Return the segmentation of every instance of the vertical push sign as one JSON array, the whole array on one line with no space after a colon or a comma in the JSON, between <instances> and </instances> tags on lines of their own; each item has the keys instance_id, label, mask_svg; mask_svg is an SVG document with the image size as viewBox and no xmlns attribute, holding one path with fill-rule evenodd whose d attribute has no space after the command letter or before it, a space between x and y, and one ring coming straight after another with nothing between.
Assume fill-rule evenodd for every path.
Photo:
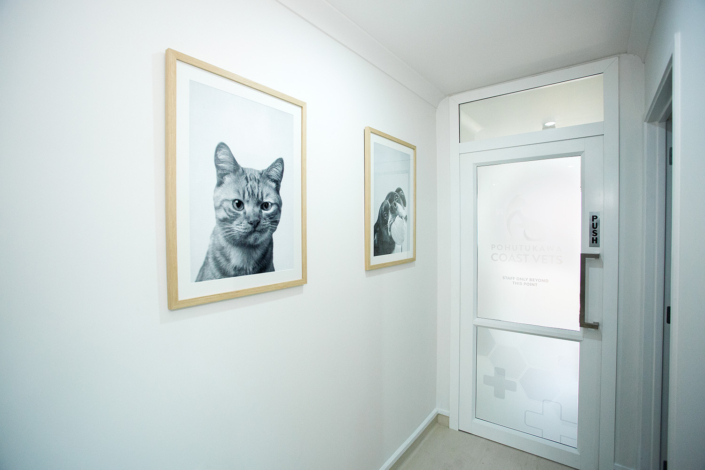
<instances>
[{"instance_id":1,"label":"vertical push sign","mask_svg":"<svg viewBox=\"0 0 705 470\"><path fill-rule=\"evenodd\" d=\"M589 212L589 247L600 247L600 212Z\"/></svg>"}]
</instances>

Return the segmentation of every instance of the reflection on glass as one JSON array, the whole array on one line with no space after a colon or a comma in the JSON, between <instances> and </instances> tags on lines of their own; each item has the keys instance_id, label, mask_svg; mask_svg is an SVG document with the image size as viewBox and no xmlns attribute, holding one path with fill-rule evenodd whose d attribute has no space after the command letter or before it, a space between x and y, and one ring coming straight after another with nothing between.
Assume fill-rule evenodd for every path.
<instances>
[{"instance_id":1,"label":"reflection on glass","mask_svg":"<svg viewBox=\"0 0 705 470\"><path fill-rule=\"evenodd\" d=\"M565 329L579 330L579 272L581 241L581 157L568 157L478 167L477 171L478 187L478 317Z\"/></svg>"},{"instance_id":2,"label":"reflection on glass","mask_svg":"<svg viewBox=\"0 0 705 470\"><path fill-rule=\"evenodd\" d=\"M477 385L476 414L477 418L573 447L577 447L579 364L580 346L577 342L477 327Z\"/></svg>"},{"instance_id":3,"label":"reflection on glass","mask_svg":"<svg viewBox=\"0 0 705 470\"><path fill-rule=\"evenodd\" d=\"M466 142L538 131L548 128L559 128L604 121L603 92L603 76L600 74L584 78L466 103L460 105L460 142Z\"/></svg>"}]
</instances>

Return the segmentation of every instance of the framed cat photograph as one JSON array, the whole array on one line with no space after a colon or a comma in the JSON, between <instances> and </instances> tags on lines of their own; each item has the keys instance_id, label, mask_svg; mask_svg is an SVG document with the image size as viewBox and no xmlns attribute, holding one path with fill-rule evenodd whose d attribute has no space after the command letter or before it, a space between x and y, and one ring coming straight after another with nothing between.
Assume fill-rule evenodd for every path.
<instances>
[{"instance_id":1,"label":"framed cat photograph","mask_svg":"<svg viewBox=\"0 0 705 470\"><path fill-rule=\"evenodd\" d=\"M365 127L365 270L371 270L415 261L416 257L416 146L369 127Z\"/></svg>"},{"instance_id":2,"label":"framed cat photograph","mask_svg":"<svg viewBox=\"0 0 705 470\"><path fill-rule=\"evenodd\" d=\"M168 308L176 309L306 284L306 103L184 54L168 49L166 53L166 217Z\"/></svg>"}]
</instances>

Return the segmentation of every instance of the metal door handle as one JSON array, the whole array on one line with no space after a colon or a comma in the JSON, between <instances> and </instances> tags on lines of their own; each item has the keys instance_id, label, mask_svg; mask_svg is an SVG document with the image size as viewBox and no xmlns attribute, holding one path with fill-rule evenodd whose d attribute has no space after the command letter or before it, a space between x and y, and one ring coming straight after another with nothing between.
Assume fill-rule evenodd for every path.
<instances>
[{"instance_id":1,"label":"metal door handle","mask_svg":"<svg viewBox=\"0 0 705 470\"><path fill-rule=\"evenodd\" d=\"M586 279L586 258L600 259L600 254L595 254L581 253L581 263L580 268L581 272L580 277L580 303L579 322L581 328L595 329L599 329L599 322L590 323L585 321L585 301Z\"/></svg>"}]
</instances>

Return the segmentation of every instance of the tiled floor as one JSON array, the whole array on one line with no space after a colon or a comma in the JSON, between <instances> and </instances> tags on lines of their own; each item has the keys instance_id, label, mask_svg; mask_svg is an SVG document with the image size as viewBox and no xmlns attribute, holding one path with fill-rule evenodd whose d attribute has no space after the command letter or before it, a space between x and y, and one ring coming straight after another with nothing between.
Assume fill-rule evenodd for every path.
<instances>
[{"instance_id":1,"label":"tiled floor","mask_svg":"<svg viewBox=\"0 0 705 470\"><path fill-rule=\"evenodd\" d=\"M475 436L463 432L453 431L446 427L434 422L417 443L393 466L393 470L468 470L489 469L512 470L569 470L570 468L512 448Z\"/></svg>"}]
</instances>

